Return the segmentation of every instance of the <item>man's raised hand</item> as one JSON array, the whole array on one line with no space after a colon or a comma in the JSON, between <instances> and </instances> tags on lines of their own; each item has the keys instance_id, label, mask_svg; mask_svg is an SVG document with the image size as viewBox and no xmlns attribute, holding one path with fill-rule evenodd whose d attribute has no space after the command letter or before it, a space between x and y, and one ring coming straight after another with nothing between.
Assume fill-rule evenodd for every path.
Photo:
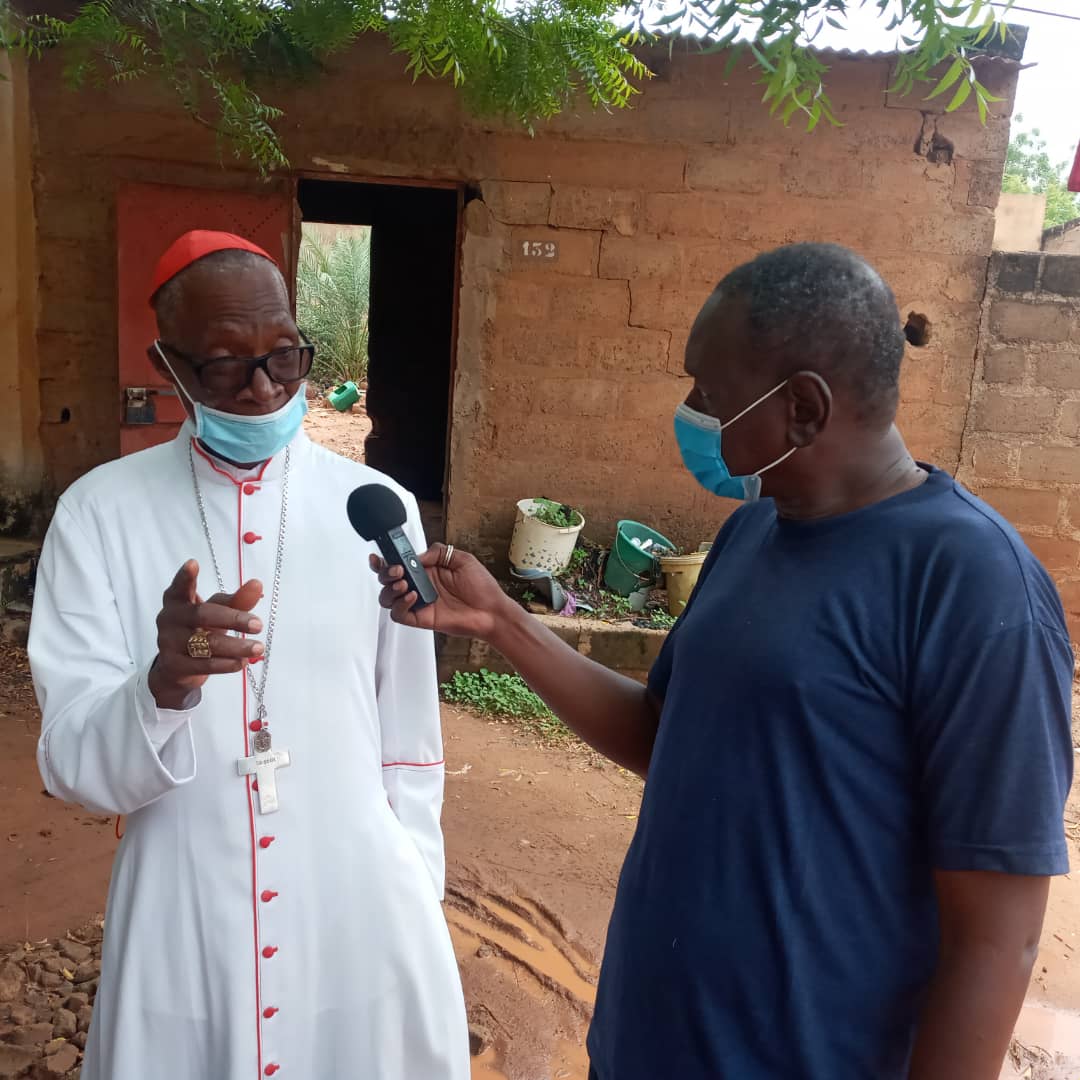
<instances>
[{"instance_id":1,"label":"man's raised hand","mask_svg":"<svg viewBox=\"0 0 1080 1080\"><path fill-rule=\"evenodd\" d=\"M233 595L217 594L204 603L198 596L196 586L199 569L197 562L188 559L163 594L163 606L157 618L158 636L158 653L149 675L149 688L159 708L176 710L194 707L199 690L210 675L240 672L246 663L261 658L265 649L261 641L232 636L237 633L259 634L263 623L250 612L263 595L262 584L256 580L247 581ZM210 655L204 658L192 657L189 643L199 631L204 632Z\"/></svg>"}]
</instances>

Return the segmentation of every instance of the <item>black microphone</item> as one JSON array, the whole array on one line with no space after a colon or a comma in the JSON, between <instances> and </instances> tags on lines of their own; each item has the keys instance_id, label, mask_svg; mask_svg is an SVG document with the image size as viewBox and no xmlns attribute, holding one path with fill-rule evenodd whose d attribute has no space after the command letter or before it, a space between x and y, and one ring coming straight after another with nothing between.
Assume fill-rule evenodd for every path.
<instances>
[{"instance_id":1,"label":"black microphone","mask_svg":"<svg viewBox=\"0 0 1080 1080\"><path fill-rule=\"evenodd\" d=\"M418 610L435 602L438 594L402 528L408 518L403 502L393 490L383 484L369 484L357 488L350 495L347 502L347 515L352 526L363 539L377 544L387 564L402 566L409 591L415 592L418 598L412 610Z\"/></svg>"}]
</instances>

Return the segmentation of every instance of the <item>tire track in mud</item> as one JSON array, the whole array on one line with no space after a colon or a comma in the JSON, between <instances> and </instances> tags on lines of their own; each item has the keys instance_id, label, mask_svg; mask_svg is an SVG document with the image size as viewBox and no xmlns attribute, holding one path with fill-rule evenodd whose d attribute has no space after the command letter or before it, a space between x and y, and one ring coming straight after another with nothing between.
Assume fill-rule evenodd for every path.
<instances>
[{"instance_id":1,"label":"tire track in mud","mask_svg":"<svg viewBox=\"0 0 1080 1080\"><path fill-rule=\"evenodd\" d=\"M470 884L450 884L447 889L447 917L453 936L475 947L485 946L509 969L508 974L535 997L542 998L545 991L561 998L583 1019L591 1015L596 990L597 964L587 952L570 941L561 920L540 901L515 895L507 897ZM516 976L527 975L524 983Z\"/></svg>"}]
</instances>

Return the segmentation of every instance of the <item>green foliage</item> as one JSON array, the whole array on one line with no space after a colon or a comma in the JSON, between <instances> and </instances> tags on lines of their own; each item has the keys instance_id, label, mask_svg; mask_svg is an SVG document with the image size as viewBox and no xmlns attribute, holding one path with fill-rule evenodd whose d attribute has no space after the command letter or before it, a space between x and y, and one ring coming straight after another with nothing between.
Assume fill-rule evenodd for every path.
<instances>
[{"instance_id":1,"label":"green foliage","mask_svg":"<svg viewBox=\"0 0 1080 1080\"><path fill-rule=\"evenodd\" d=\"M533 500L534 506L533 517L540 522L559 529L571 528L577 526L581 519L577 511L570 507L545 498L538 498Z\"/></svg>"},{"instance_id":2,"label":"green foliage","mask_svg":"<svg viewBox=\"0 0 1080 1080\"><path fill-rule=\"evenodd\" d=\"M649 619L648 624L649 628L670 631L678 620L668 612L661 609L654 609L649 614Z\"/></svg>"},{"instance_id":3,"label":"green foliage","mask_svg":"<svg viewBox=\"0 0 1080 1080\"><path fill-rule=\"evenodd\" d=\"M838 123L826 91L828 65L810 48L825 26L841 29L847 9L870 6L899 33L903 26L914 27L897 62L895 90L908 93L918 83L936 82L929 96L947 95L949 112L972 100L984 119L993 97L977 78L971 59L1008 30L999 19L1011 2L994 7L988 0L676 0L525 0L506 5L498 0L85 0L71 18L21 17L10 0L0 0L0 47L18 48L35 57L47 49L63 48L69 82L128 82L151 77L164 80L193 117L213 128L238 157L254 161L264 172L288 164L274 125L282 116L251 83L284 85L319 72L326 57L346 49L362 32L383 32L413 77L451 78L474 111L511 118L528 129L583 96L597 109L626 108L650 73L638 50L668 33L690 34L705 51L731 49L730 66L746 63L760 71L766 106L786 123L800 116L811 131L822 121Z\"/></svg>"},{"instance_id":4,"label":"green foliage","mask_svg":"<svg viewBox=\"0 0 1080 1080\"><path fill-rule=\"evenodd\" d=\"M301 244L297 270L297 318L302 329L317 346L312 380L322 386L336 385L351 380L359 384L366 378L368 363L370 271L370 230L346 230L331 241L322 240L316 233L306 233Z\"/></svg>"},{"instance_id":5,"label":"green foliage","mask_svg":"<svg viewBox=\"0 0 1080 1080\"><path fill-rule=\"evenodd\" d=\"M1021 131L1013 135L1009 144L1002 186L1003 192L1017 194L1033 193L1046 195L1046 210L1043 228L1048 229L1080 218L1080 195L1068 191L1067 182L1069 163L1052 163L1046 150L1046 141L1041 138L1039 129L1035 128L1029 132ZM1017 123L1023 123L1023 117L1019 115L1015 118Z\"/></svg>"},{"instance_id":6,"label":"green foliage","mask_svg":"<svg viewBox=\"0 0 1080 1080\"><path fill-rule=\"evenodd\" d=\"M568 729L518 675L498 674L483 669L478 672L456 672L450 682L441 686L444 700L482 715L514 720L531 733L553 741L566 741L573 737Z\"/></svg>"}]
</instances>

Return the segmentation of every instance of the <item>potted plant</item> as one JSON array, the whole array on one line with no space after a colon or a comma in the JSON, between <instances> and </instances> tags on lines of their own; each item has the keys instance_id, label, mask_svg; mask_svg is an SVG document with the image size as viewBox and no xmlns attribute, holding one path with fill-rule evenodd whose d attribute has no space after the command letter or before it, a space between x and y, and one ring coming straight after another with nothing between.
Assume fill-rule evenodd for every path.
<instances>
[{"instance_id":1,"label":"potted plant","mask_svg":"<svg viewBox=\"0 0 1080 1080\"><path fill-rule=\"evenodd\" d=\"M517 504L517 514L510 546L510 563L517 570L536 569L558 574L567 567L585 522L583 515L576 509L546 498L521 499Z\"/></svg>"}]
</instances>

